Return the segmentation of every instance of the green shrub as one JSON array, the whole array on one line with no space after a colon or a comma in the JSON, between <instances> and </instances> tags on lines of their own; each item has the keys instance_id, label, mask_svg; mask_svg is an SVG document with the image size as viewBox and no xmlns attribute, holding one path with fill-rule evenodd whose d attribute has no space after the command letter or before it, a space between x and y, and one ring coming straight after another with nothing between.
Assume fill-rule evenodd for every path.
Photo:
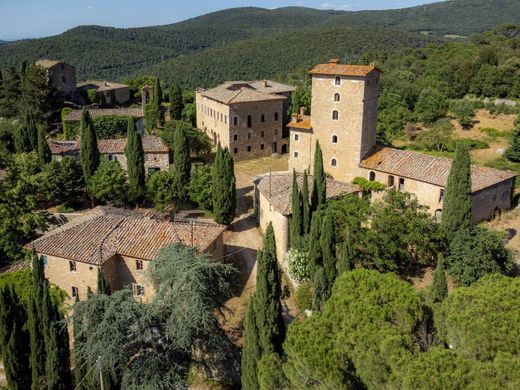
<instances>
[{"instance_id":1,"label":"green shrub","mask_svg":"<svg viewBox=\"0 0 520 390\"><path fill-rule=\"evenodd\" d=\"M465 143L470 150L484 149L489 148L489 144L485 141L477 140L469 138L463 138L459 141Z\"/></svg>"},{"instance_id":2,"label":"green shrub","mask_svg":"<svg viewBox=\"0 0 520 390\"><path fill-rule=\"evenodd\" d=\"M480 128L480 131L486 134L489 139L489 140L494 141L499 138L510 138L511 136L510 132L505 131L501 131L495 128L485 127L484 128Z\"/></svg>"},{"instance_id":3,"label":"green shrub","mask_svg":"<svg viewBox=\"0 0 520 390\"><path fill-rule=\"evenodd\" d=\"M363 191L364 192L378 192L383 191L387 188L386 187L385 185L376 181L370 181L362 177L357 177L351 182L354 184L359 186Z\"/></svg>"},{"instance_id":4,"label":"green shrub","mask_svg":"<svg viewBox=\"0 0 520 390\"><path fill-rule=\"evenodd\" d=\"M312 308L314 292L314 289L312 283L308 281L304 281L297 289L295 295L296 303L300 311L303 312Z\"/></svg>"}]
</instances>

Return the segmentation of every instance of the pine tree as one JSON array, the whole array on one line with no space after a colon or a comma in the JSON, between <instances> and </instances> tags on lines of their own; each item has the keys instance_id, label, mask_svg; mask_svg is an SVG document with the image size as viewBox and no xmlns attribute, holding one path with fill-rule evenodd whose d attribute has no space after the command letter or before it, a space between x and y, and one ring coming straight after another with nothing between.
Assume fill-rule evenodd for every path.
<instances>
[{"instance_id":1,"label":"pine tree","mask_svg":"<svg viewBox=\"0 0 520 390\"><path fill-rule=\"evenodd\" d=\"M254 390L259 389L257 371L257 365L261 358L261 351L259 343L258 329L256 323L256 315L254 299L255 297L254 293L251 297L247 307L244 323L244 331L243 335L244 343L241 359L241 382L243 390ZM258 256L262 256L260 250Z\"/></svg>"},{"instance_id":2,"label":"pine tree","mask_svg":"<svg viewBox=\"0 0 520 390\"><path fill-rule=\"evenodd\" d=\"M182 116L183 108L184 108L183 103L182 91L178 84L174 82L171 87L169 95L170 101L169 111L170 115L170 119L175 120L181 120Z\"/></svg>"},{"instance_id":3,"label":"pine tree","mask_svg":"<svg viewBox=\"0 0 520 390\"><path fill-rule=\"evenodd\" d=\"M316 141L316 146L314 158L313 181L313 187L311 201L311 209L313 212L319 208L324 207L326 199L326 178L323 164L323 160L321 148L318 141Z\"/></svg>"},{"instance_id":4,"label":"pine tree","mask_svg":"<svg viewBox=\"0 0 520 390\"><path fill-rule=\"evenodd\" d=\"M317 288L320 292L320 299L323 304L329 297L336 277L336 253L335 246L334 225L334 221L331 212L327 211L324 216L322 224L320 240L320 244L322 256L322 261L325 280L325 285L321 288Z\"/></svg>"},{"instance_id":5,"label":"pine tree","mask_svg":"<svg viewBox=\"0 0 520 390\"><path fill-rule=\"evenodd\" d=\"M454 237L457 232L462 229L471 228L471 166L468 148L465 143L459 142L456 147L455 156L451 167L446 186L442 213L441 226L448 239Z\"/></svg>"},{"instance_id":6,"label":"pine tree","mask_svg":"<svg viewBox=\"0 0 520 390\"><path fill-rule=\"evenodd\" d=\"M261 349L262 354L274 352L280 354L283 352L282 345L285 338L285 324L282 316L281 293L281 278L276 255L276 246L274 232L271 222L267 228L263 241L261 254L258 258L257 267L257 274L255 300L256 321L258 329L259 344Z\"/></svg>"},{"instance_id":7,"label":"pine tree","mask_svg":"<svg viewBox=\"0 0 520 390\"><path fill-rule=\"evenodd\" d=\"M433 275L433 279L432 284L430 288L430 295L432 302L442 302L448 295L448 287L444 263L443 255L439 254L436 268Z\"/></svg>"},{"instance_id":8,"label":"pine tree","mask_svg":"<svg viewBox=\"0 0 520 390\"><path fill-rule=\"evenodd\" d=\"M174 170L174 183L175 195L177 199L183 202L188 201L188 186L190 181L191 169L190 149L188 135L188 124L184 122L178 122L175 128L174 137L174 148L173 146L174 154L173 158Z\"/></svg>"},{"instance_id":9,"label":"pine tree","mask_svg":"<svg viewBox=\"0 0 520 390\"><path fill-rule=\"evenodd\" d=\"M29 340L29 335L26 328L26 324L27 318L25 309L20 302L16 293L13 287L4 286L0 290L0 350L2 355L5 375L10 389L19 390L24 390L30 388L30 384L31 372L29 364L30 345Z\"/></svg>"},{"instance_id":10,"label":"pine tree","mask_svg":"<svg viewBox=\"0 0 520 390\"><path fill-rule=\"evenodd\" d=\"M234 173L234 165L232 157L227 148L223 149L218 144L215 161L212 170L212 183L213 205L213 213L216 223L227 224L232 223L236 208L236 181Z\"/></svg>"},{"instance_id":11,"label":"pine tree","mask_svg":"<svg viewBox=\"0 0 520 390\"><path fill-rule=\"evenodd\" d=\"M354 254L350 228L347 226L346 228L345 239L342 244L341 249L340 256L337 263L337 274L339 275L344 272L353 270L355 267Z\"/></svg>"},{"instance_id":12,"label":"pine tree","mask_svg":"<svg viewBox=\"0 0 520 390\"><path fill-rule=\"evenodd\" d=\"M298 188L296 172L293 169L292 192L292 196L291 200L292 212L290 222L290 244L292 248L298 241L302 234L302 220L301 216L302 210L302 196Z\"/></svg>"},{"instance_id":13,"label":"pine tree","mask_svg":"<svg viewBox=\"0 0 520 390\"><path fill-rule=\"evenodd\" d=\"M510 147L506 150L504 154L506 158L514 162L520 162L520 128L516 128L513 132L512 134L511 143Z\"/></svg>"},{"instance_id":14,"label":"pine tree","mask_svg":"<svg viewBox=\"0 0 520 390\"><path fill-rule=\"evenodd\" d=\"M97 293L100 294L104 294L109 295L111 294L111 290L109 285L100 268L98 268L97 275Z\"/></svg>"},{"instance_id":15,"label":"pine tree","mask_svg":"<svg viewBox=\"0 0 520 390\"><path fill-rule=\"evenodd\" d=\"M307 170L305 170L303 176L302 193L301 191L302 199L302 235L308 234L310 230L311 218L309 200L309 196L308 177Z\"/></svg>"},{"instance_id":16,"label":"pine tree","mask_svg":"<svg viewBox=\"0 0 520 390\"><path fill-rule=\"evenodd\" d=\"M51 151L49 146L45 137L44 128L41 126L39 126L38 129L37 137L38 141L37 140L38 149L37 147L38 155L39 159L42 166L50 162L52 157Z\"/></svg>"},{"instance_id":17,"label":"pine tree","mask_svg":"<svg viewBox=\"0 0 520 390\"><path fill-rule=\"evenodd\" d=\"M130 196L133 201L140 201L144 196L146 191L145 178L144 153L141 136L137 130L133 118L128 118L127 142L125 149L125 155L127 159L127 171L130 189Z\"/></svg>"},{"instance_id":18,"label":"pine tree","mask_svg":"<svg viewBox=\"0 0 520 390\"><path fill-rule=\"evenodd\" d=\"M82 112L80 122L80 160L85 180L87 182L96 171L100 163L100 156L97 143L97 138L93 122L89 113L85 108Z\"/></svg>"}]
</instances>

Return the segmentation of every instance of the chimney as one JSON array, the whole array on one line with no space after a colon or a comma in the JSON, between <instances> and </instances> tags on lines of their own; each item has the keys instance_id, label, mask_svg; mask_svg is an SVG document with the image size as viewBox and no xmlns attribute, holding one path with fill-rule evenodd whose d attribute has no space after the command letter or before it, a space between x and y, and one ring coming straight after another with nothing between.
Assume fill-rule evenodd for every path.
<instances>
[{"instance_id":1,"label":"chimney","mask_svg":"<svg viewBox=\"0 0 520 390\"><path fill-rule=\"evenodd\" d=\"M307 109L303 106L301 106L299 110L299 114L301 118L302 120L305 114L306 110Z\"/></svg>"},{"instance_id":2,"label":"chimney","mask_svg":"<svg viewBox=\"0 0 520 390\"><path fill-rule=\"evenodd\" d=\"M264 83L264 87L268 87L269 85L268 86L268 82L269 81L265 80L262 82Z\"/></svg>"},{"instance_id":3,"label":"chimney","mask_svg":"<svg viewBox=\"0 0 520 390\"><path fill-rule=\"evenodd\" d=\"M339 59L330 59L329 64L336 65L338 65L340 61Z\"/></svg>"},{"instance_id":4,"label":"chimney","mask_svg":"<svg viewBox=\"0 0 520 390\"><path fill-rule=\"evenodd\" d=\"M292 118L292 122L293 120L296 124L297 123L300 121L298 113L293 113L291 114Z\"/></svg>"}]
</instances>

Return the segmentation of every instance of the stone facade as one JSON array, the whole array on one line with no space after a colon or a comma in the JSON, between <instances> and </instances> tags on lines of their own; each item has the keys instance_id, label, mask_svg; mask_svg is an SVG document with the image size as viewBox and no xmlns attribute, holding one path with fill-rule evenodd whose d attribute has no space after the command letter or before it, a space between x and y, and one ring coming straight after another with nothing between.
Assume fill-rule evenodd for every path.
<instances>
[{"instance_id":1,"label":"stone facade","mask_svg":"<svg viewBox=\"0 0 520 390\"><path fill-rule=\"evenodd\" d=\"M81 91L85 93L89 90L95 90L98 94L101 105L105 105L124 104L130 101L131 96L130 93L129 86L125 84L118 83L107 81L91 81L93 80L80 83L78 83L77 87L78 91Z\"/></svg>"},{"instance_id":2,"label":"stone facade","mask_svg":"<svg viewBox=\"0 0 520 390\"><path fill-rule=\"evenodd\" d=\"M36 61L36 65L41 66L47 69L50 82L62 94L65 99L73 99L76 92L76 71L74 66L65 63L61 61L44 60Z\"/></svg>"},{"instance_id":3,"label":"stone facade","mask_svg":"<svg viewBox=\"0 0 520 390\"><path fill-rule=\"evenodd\" d=\"M145 168L145 172L149 175L157 171L163 171L168 170L171 164L171 161L169 153L145 153L145 160L144 164ZM101 153L101 156L106 158L110 161L118 161L123 169L126 171L127 169L127 159L125 154L119 152L117 153Z\"/></svg>"}]
</instances>

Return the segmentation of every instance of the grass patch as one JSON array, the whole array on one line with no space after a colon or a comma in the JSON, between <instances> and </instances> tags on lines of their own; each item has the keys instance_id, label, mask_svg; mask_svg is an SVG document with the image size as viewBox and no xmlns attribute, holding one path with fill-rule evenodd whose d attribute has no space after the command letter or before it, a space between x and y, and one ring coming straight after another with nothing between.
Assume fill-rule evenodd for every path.
<instances>
[{"instance_id":1,"label":"grass patch","mask_svg":"<svg viewBox=\"0 0 520 390\"><path fill-rule=\"evenodd\" d=\"M520 175L520 163L511 162L504 157L500 157L485 164L485 166L502 170L507 170L512 171ZM515 188L520 188L520 180L517 178L515 182Z\"/></svg>"},{"instance_id":2,"label":"grass patch","mask_svg":"<svg viewBox=\"0 0 520 390\"><path fill-rule=\"evenodd\" d=\"M482 127L484 128L480 128L480 131L486 134L487 138L491 141L495 141L499 138L511 139L511 132L507 131L502 131L495 128L487 127Z\"/></svg>"}]
</instances>

